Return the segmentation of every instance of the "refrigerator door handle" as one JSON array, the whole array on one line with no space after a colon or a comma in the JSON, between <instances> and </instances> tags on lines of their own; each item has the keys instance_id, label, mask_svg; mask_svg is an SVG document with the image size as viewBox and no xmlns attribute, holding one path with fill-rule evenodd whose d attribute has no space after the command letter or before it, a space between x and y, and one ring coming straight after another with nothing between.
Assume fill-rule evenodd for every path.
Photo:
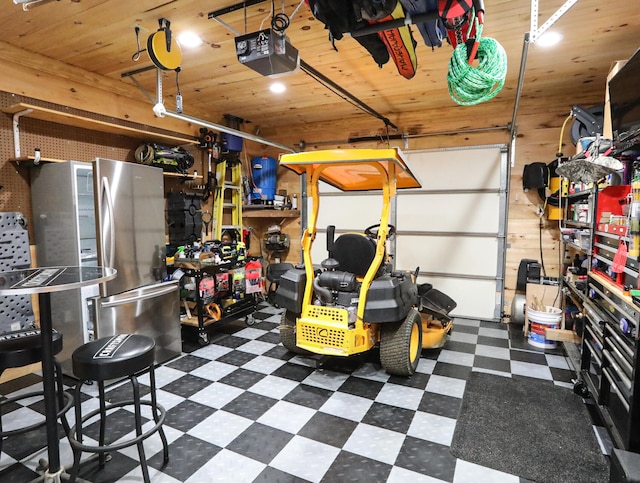
<instances>
[{"instance_id":1,"label":"refrigerator door handle","mask_svg":"<svg viewBox=\"0 0 640 483\"><path fill-rule=\"evenodd\" d=\"M114 208L109 181L107 177L102 177L102 194L106 202L107 211L109 223L108 231L109 235L109 242L108 244L109 248L108 259L103 255L103 264L107 267L113 267L114 263L115 245L114 222ZM103 228L103 237L104 235L104 225ZM105 243L104 238L101 242ZM106 246L106 243L103 245Z\"/></svg>"},{"instance_id":2,"label":"refrigerator door handle","mask_svg":"<svg viewBox=\"0 0 640 483\"><path fill-rule=\"evenodd\" d=\"M100 302L101 308L111 308L130 303L157 297L163 295L173 292L177 289L177 282L165 283L167 282L147 287L143 289L139 295L127 296L121 298L117 297L110 301L104 302Z\"/></svg>"}]
</instances>

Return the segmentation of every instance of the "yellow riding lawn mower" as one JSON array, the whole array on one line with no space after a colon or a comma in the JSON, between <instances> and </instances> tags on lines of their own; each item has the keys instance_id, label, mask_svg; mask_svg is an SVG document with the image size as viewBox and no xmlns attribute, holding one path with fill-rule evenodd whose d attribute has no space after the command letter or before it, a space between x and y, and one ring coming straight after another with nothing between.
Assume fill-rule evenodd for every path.
<instances>
[{"instance_id":1,"label":"yellow riding lawn mower","mask_svg":"<svg viewBox=\"0 0 640 483\"><path fill-rule=\"evenodd\" d=\"M390 206L397 189L421 187L407 165L400 150L391 149L359 149L319 151L281 155L280 164L300 174L306 174L307 193L312 202L307 225L302 237L303 264L281 275L274 302L284 310L280 330L281 343L290 351L302 355L315 354L341 356L351 356L379 347L381 365L389 374L410 377L416 370L422 349L442 347L453 326L449 313L457 305L454 301L428 284L417 285L418 268L414 272L393 270L387 251L387 241L395 235L395 227L389 224ZM344 233L335 238L335 226L327 226L327 257L316 267L311 258L312 246L316 238L319 207L319 184L321 180L343 191L381 190L383 199L380 223L369 227L362 233Z\"/></svg>"}]
</instances>

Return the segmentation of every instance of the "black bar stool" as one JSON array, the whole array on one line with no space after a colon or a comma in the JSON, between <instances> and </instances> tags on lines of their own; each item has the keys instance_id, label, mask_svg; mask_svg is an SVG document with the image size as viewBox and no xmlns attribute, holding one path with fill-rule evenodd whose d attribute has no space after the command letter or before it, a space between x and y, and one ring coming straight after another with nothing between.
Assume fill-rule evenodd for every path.
<instances>
[{"instance_id":1,"label":"black bar stool","mask_svg":"<svg viewBox=\"0 0 640 483\"><path fill-rule=\"evenodd\" d=\"M41 334L39 329L28 329L0 335L0 376L7 369L21 367L41 362L42 356ZM46 423L45 418L30 425L5 432L2 425L2 406L28 398L42 396L44 391L33 391L21 395L5 399L0 402L0 453L2 449L2 443L5 438L25 433L43 427ZM61 420L66 432L69 429L65 414L74 403L71 394L64 392L61 367L58 362L54 361L56 372L56 382L58 391L58 416ZM59 354L63 347L63 338L61 333L53 332L53 355Z\"/></svg>"},{"instance_id":2,"label":"black bar stool","mask_svg":"<svg viewBox=\"0 0 640 483\"><path fill-rule=\"evenodd\" d=\"M167 441L162 427L166 414L164 407L157 402L154 367L155 341L151 338L137 334L120 334L112 337L108 337L84 344L72 353L73 374L79 379L75 389L75 426L69 430L69 439L74 455L74 461L70 481L75 481L78 475L80 460L82 452L98 453L99 467L103 469L106 459L106 453L134 445L137 445L144 481L149 482L148 468L142 442L157 431L162 439L165 465L169 459ZM105 444L106 423L108 418L107 410L134 405L136 437L115 444ZM116 401L107 404L105 397L105 381L127 377L131 383L133 391L133 400ZM99 408L83 416L81 412L81 388L85 381L97 381L99 391ZM83 445L83 424L98 414L100 423L98 445ZM141 401L137 376L149 372L151 401ZM143 434L142 430L141 405L151 406L155 425Z\"/></svg>"}]
</instances>

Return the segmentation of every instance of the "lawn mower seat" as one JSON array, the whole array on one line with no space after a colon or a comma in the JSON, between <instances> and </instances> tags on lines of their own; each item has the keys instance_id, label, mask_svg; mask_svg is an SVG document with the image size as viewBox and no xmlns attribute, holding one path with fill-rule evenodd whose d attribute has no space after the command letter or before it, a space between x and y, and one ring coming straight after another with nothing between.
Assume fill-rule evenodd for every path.
<instances>
[{"instance_id":1,"label":"lawn mower seat","mask_svg":"<svg viewBox=\"0 0 640 483\"><path fill-rule=\"evenodd\" d=\"M340 235L335 241L332 250L332 258L338 261L340 270L352 273L359 277L364 277L373 261L376 253L376 244L374 240L369 237L358 234L348 233Z\"/></svg>"}]
</instances>

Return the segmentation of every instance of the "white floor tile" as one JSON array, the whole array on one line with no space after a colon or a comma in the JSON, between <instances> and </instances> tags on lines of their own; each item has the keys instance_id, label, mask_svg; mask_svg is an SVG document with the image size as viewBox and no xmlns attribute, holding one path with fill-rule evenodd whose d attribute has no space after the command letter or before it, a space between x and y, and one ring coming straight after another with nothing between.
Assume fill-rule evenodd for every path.
<instances>
[{"instance_id":1,"label":"white floor tile","mask_svg":"<svg viewBox=\"0 0 640 483\"><path fill-rule=\"evenodd\" d=\"M455 331L455 327L453 331L450 335L450 340L458 342L468 343L473 344L477 343L478 334L473 334Z\"/></svg>"},{"instance_id":2,"label":"white floor tile","mask_svg":"<svg viewBox=\"0 0 640 483\"><path fill-rule=\"evenodd\" d=\"M257 420L260 423L283 430L284 431L295 434L316 414L315 410L283 401L279 401Z\"/></svg>"},{"instance_id":3,"label":"white floor tile","mask_svg":"<svg viewBox=\"0 0 640 483\"><path fill-rule=\"evenodd\" d=\"M481 466L458 459L456 465L454 476L453 483L519 483L520 481L519 477Z\"/></svg>"},{"instance_id":4,"label":"white floor tile","mask_svg":"<svg viewBox=\"0 0 640 483\"><path fill-rule=\"evenodd\" d=\"M421 358L423 359L420 359L417 367L416 372L426 374L432 374L434 369L437 362L438 361L436 361L432 359L427 359Z\"/></svg>"},{"instance_id":5,"label":"white floor tile","mask_svg":"<svg viewBox=\"0 0 640 483\"><path fill-rule=\"evenodd\" d=\"M512 374L515 374L535 378L547 380L552 380L552 375L550 370L548 366L539 364L536 364L518 361L511 361L511 368Z\"/></svg>"},{"instance_id":6,"label":"white floor tile","mask_svg":"<svg viewBox=\"0 0 640 483\"><path fill-rule=\"evenodd\" d=\"M244 392L243 390L238 388L221 383L214 383L209 386L196 393L189 398L191 400L217 409L221 408L230 402Z\"/></svg>"},{"instance_id":7,"label":"white floor tile","mask_svg":"<svg viewBox=\"0 0 640 483\"><path fill-rule=\"evenodd\" d=\"M386 483L405 483L409 482L414 483L445 483L444 480L437 479L432 477L411 471L403 468L397 467L393 467L387 480Z\"/></svg>"},{"instance_id":8,"label":"white floor tile","mask_svg":"<svg viewBox=\"0 0 640 483\"><path fill-rule=\"evenodd\" d=\"M275 376L268 375L252 386L248 391L259 394L275 399L281 399L289 393L293 389L298 386L297 382Z\"/></svg>"},{"instance_id":9,"label":"white floor tile","mask_svg":"<svg viewBox=\"0 0 640 483\"><path fill-rule=\"evenodd\" d=\"M286 361L269 357L265 357L260 355L248 362L242 366L245 369L264 374L270 374L286 363Z\"/></svg>"},{"instance_id":10,"label":"white floor tile","mask_svg":"<svg viewBox=\"0 0 640 483\"><path fill-rule=\"evenodd\" d=\"M429 380L426 387L426 391L445 395L453 397L462 398L464 391L466 381L458 379L435 375L432 375Z\"/></svg>"},{"instance_id":11,"label":"white floor tile","mask_svg":"<svg viewBox=\"0 0 640 483\"><path fill-rule=\"evenodd\" d=\"M438 362L442 362L472 367L474 363L475 355L466 353L459 352L443 349L438 357Z\"/></svg>"},{"instance_id":12,"label":"white floor tile","mask_svg":"<svg viewBox=\"0 0 640 483\"><path fill-rule=\"evenodd\" d=\"M207 463L186 480L186 483L212 483L214 482L227 483L232 480L235 483L248 483L254 481L257 476L263 471L266 465L257 461L224 449L218 453ZM230 473L231 468L233 469Z\"/></svg>"},{"instance_id":13,"label":"white floor tile","mask_svg":"<svg viewBox=\"0 0 640 483\"><path fill-rule=\"evenodd\" d=\"M394 464L395 461L406 436L397 432L365 424L359 424L354 431L345 444L343 449L359 455L389 464Z\"/></svg>"},{"instance_id":14,"label":"white floor tile","mask_svg":"<svg viewBox=\"0 0 640 483\"><path fill-rule=\"evenodd\" d=\"M224 363L217 361L211 361L191 371L190 374L199 377L212 381L218 381L239 368L233 365Z\"/></svg>"},{"instance_id":15,"label":"white floor tile","mask_svg":"<svg viewBox=\"0 0 640 483\"><path fill-rule=\"evenodd\" d=\"M256 340L252 340L237 348L238 350L252 354L260 355L265 353L273 348L273 344ZM264 336L264 331L261 331L263 334Z\"/></svg>"},{"instance_id":16,"label":"white floor tile","mask_svg":"<svg viewBox=\"0 0 640 483\"><path fill-rule=\"evenodd\" d=\"M510 360L510 350L507 348L501 348L492 346L482 345L477 345L475 352L476 355L506 360Z\"/></svg>"},{"instance_id":17,"label":"white floor tile","mask_svg":"<svg viewBox=\"0 0 640 483\"><path fill-rule=\"evenodd\" d=\"M349 375L326 370L322 369L318 369L311 373L308 377L304 379L303 383L308 385L334 391L338 389L345 382Z\"/></svg>"},{"instance_id":18,"label":"white floor tile","mask_svg":"<svg viewBox=\"0 0 640 483\"><path fill-rule=\"evenodd\" d=\"M565 356L556 355L550 354L545 354L545 357L550 368L551 367L565 369L570 370L569 364Z\"/></svg>"},{"instance_id":19,"label":"white floor tile","mask_svg":"<svg viewBox=\"0 0 640 483\"><path fill-rule=\"evenodd\" d=\"M420 403L424 394L423 390L410 387L402 386L395 384L387 384L382 387L376 398L376 402L411 410L416 410Z\"/></svg>"},{"instance_id":20,"label":"white floor tile","mask_svg":"<svg viewBox=\"0 0 640 483\"><path fill-rule=\"evenodd\" d=\"M247 339L255 339L264 335L265 334L264 330L248 327L233 333L234 337L239 337Z\"/></svg>"},{"instance_id":21,"label":"white floor tile","mask_svg":"<svg viewBox=\"0 0 640 483\"><path fill-rule=\"evenodd\" d=\"M246 418L222 410L218 410L203 421L188 431L188 434L213 444L222 448L230 443L247 429L254 422Z\"/></svg>"},{"instance_id":22,"label":"white floor tile","mask_svg":"<svg viewBox=\"0 0 640 483\"><path fill-rule=\"evenodd\" d=\"M371 400L349 394L336 392L328 399L320 409L320 411L329 414L358 422L361 421L373 403L373 401Z\"/></svg>"},{"instance_id":23,"label":"white floor tile","mask_svg":"<svg viewBox=\"0 0 640 483\"><path fill-rule=\"evenodd\" d=\"M407 434L417 438L434 442L450 447L455 429L456 421L457 420L434 414L418 412L415 415Z\"/></svg>"},{"instance_id":24,"label":"white floor tile","mask_svg":"<svg viewBox=\"0 0 640 483\"><path fill-rule=\"evenodd\" d=\"M294 436L278 455L271 461L270 466L312 482L319 482L330 466L333 461L339 453L339 449L332 446L321 443L299 436Z\"/></svg>"},{"instance_id":25,"label":"white floor tile","mask_svg":"<svg viewBox=\"0 0 640 483\"><path fill-rule=\"evenodd\" d=\"M500 329L496 328L480 327L479 330L478 335L481 336L496 338L504 339L508 339L509 335L508 331L503 328Z\"/></svg>"}]
</instances>

